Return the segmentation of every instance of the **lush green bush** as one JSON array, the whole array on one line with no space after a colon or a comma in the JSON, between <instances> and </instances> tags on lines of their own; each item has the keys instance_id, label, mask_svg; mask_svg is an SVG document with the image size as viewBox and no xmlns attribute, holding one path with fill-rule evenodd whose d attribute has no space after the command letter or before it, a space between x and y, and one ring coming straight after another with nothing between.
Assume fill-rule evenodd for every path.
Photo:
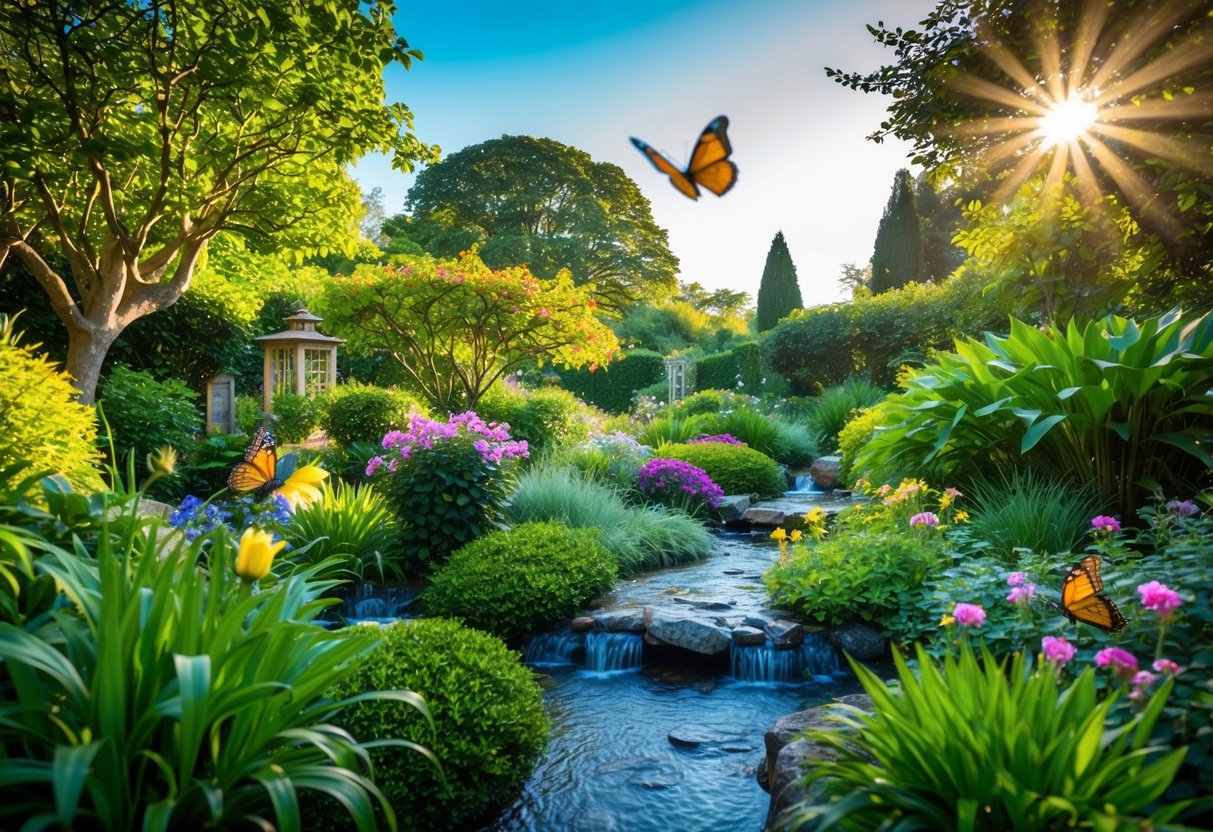
<instances>
[{"instance_id":1,"label":"lush green bush","mask_svg":"<svg viewBox=\"0 0 1213 832\"><path fill-rule=\"evenodd\" d=\"M763 360L791 384L796 394L818 394L824 387L841 384L863 366L853 337L853 327L846 305L836 305L796 311L764 335L761 346Z\"/></svg>"},{"instance_id":2,"label":"lush green bush","mask_svg":"<svg viewBox=\"0 0 1213 832\"><path fill-rule=\"evenodd\" d=\"M513 437L527 442L532 456L540 455L546 450L567 441L581 441L587 437L590 425L590 411L574 394L559 388L541 388L531 391L509 385L501 384L496 386L478 400L477 413L485 420L508 424Z\"/></svg>"},{"instance_id":3,"label":"lush green bush","mask_svg":"<svg viewBox=\"0 0 1213 832\"><path fill-rule=\"evenodd\" d=\"M656 456L684 461L704 470L711 479L728 495L757 493L761 497L780 497L787 489L786 478L779 465L769 457L749 447L715 443L671 444L658 449Z\"/></svg>"},{"instance_id":4,"label":"lush green bush","mask_svg":"<svg viewBox=\"0 0 1213 832\"><path fill-rule=\"evenodd\" d=\"M252 436L262 422L264 414L263 401L260 396L236 396L234 403L234 411L236 426L239 432Z\"/></svg>"},{"instance_id":5,"label":"lush green bush","mask_svg":"<svg viewBox=\"0 0 1213 832\"><path fill-rule=\"evenodd\" d=\"M198 395L178 380L158 381L147 372L135 371L118 364L100 384L98 398L110 431L110 437L99 437L104 448L111 440L119 461L132 452L139 467L147 454L165 445L175 448L182 456L186 455L203 428L203 416L195 401Z\"/></svg>"},{"instance_id":6,"label":"lush green bush","mask_svg":"<svg viewBox=\"0 0 1213 832\"><path fill-rule=\"evenodd\" d=\"M810 426L802 422L777 419L773 420L777 430L772 455L778 462L789 466L809 464L822 455L814 432Z\"/></svg>"},{"instance_id":7,"label":"lush green bush","mask_svg":"<svg viewBox=\"0 0 1213 832\"><path fill-rule=\"evenodd\" d=\"M572 617L583 603L612 589L619 570L614 556L603 546L599 532L587 529L572 529L557 523L525 523L510 530L490 533L456 551L422 596L427 610L432 615L459 617L470 625L510 640L517 639L545 625Z\"/></svg>"},{"instance_id":8,"label":"lush green bush","mask_svg":"<svg viewBox=\"0 0 1213 832\"><path fill-rule=\"evenodd\" d=\"M704 432L710 434L729 434L751 448L775 459L780 447L781 434L776 420L750 407L739 407L717 415L710 423L705 425Z\"/></svg>"},{"instance_id":9,"label":"lush green bush","mask_svg":"<svg viewBox=\"0 0 1213 832\"><path fill-rule=\"evenodd\" d=\"M1167 681L1133 718L1117 730L1110 713L1115 699L1097 700L1094 670L1089 668L1064 688L1051 661L1032 668L1020 653L1006 666L983 649L979 660L965 643L958 656L938 664L920 648L916 670L895 654L899 687L892 690L873 672L855 661L850 663L876 707L873 714L837 705L838 721L851 731L815 730L809 734L835 751L835 758L818 760L807 780L837 802L793 808L782 828L869 830L892 828L951 829L1054 829L1073 824L1077 818L1105 829L1162 825L1177 815L1183 806L1156 807L1181 765L1185 750L1150 742L1150 734L1172 687Z\"/></svg>"},{"instance_id":10,"label":"lush green bush","mask_svg":"<svg viewBox=\"0 0 1213 832\"><path fill-rule=\"evenodd\" d=\"M22 461L30 461L34 474L49 471L61 473L76 488L90 492L99 489L102 484L96 465L101 459L96 447L96 423L94 410L75 401L75 391L67 375L56 370L51 363L37 354L34 347L21 345L11 319L0 314L0 376L5 380L0 386L0 470Z\"/></svg>"},{"instance_id":11,"label":"lush green bush","mask_svg":"<svg viewBox=\"0 0 1213 832\"><path fill-rule=\"evenodd\" d=\"M489 426L473 412L453 415L445 424L416 414L411 417L407 431L391 431L383 440L384 455L371 458L365 472L380 481L404 526L401 536L407 567L440 565L449 553L497 526L504 504L511 489L508 470L503 470L512 460L528 454L525 443L514 442L503 428Z\"/></svg>"},{"instance_id":12,"label":"lush green bush","mask_svg":"<svg viewBox=\"0 0 1213 832\"><path fill-rule=\"evenodd\" d=\"M1009 564L1015 562L1015 549L1028 549L1037 553L1056 555L1075 551L1091 527L1090 520L1101 513L1105 506L1098 493L1089 487L1075 487L1053 477L1027 469L1014 469L974 480L965 486L971 517L965 531L967 550L986 552Z\"/></svg>"},{"instance_id":13,"label":"lush green bush","mask_svg":"<svg viewBox=\"0 0 1213 832\"><path fill-rule=\"evenodd\" d=\"M383 452L381 440L373 442L355 442L348 446L343 446L331 443L323 449L320 459L321 466L344 481L352 484L366 482L366 471L371 459Z\"/></svg>"},{"instance_id":14,"label":"lush green bush","mask_svg":"<svg viewBox=\"0 0 1213 832\"><path fill-rule=\"evenodd\" d=\"M577 445L566 445L557 449L550 459L554 465L571 467L593 479L627 489L634 483L635 475L640 466L652 456L651 448L641 444L629 434L618 432L597 436Z\"/></svg>"},{"instance_id":15,"label":"lush green bush","mask_svg":"<svg viewBox=\"0 0 1213 832\"><path fill-rule=\"evenodd\" d=\"M1158 483L1173 494L1188 491L1213 463L1207 447L1213 438L1213 398L1206 394L1213 385L1213 314L1187 320L1177 311L1139 323L1115 316L1080 327L1074 323L1044 331L1014 319L1009 337L987 334L985 342L958 340L955 353L944 353L908 381L906 392L891 396L886 429L876 432L855 463L861 468L897 464L916 467L935 461L972 474L1022 457L1025 464L1094 487L1126 516L1148 495L1143 484Z\"/></svg>"},{"instance_id":16,"label":"lush green bush","mask_svg":"<svg viewBox=\"0 0 1213 832\"><path fill-rule=\"evenodd\" d=\"M376 442L391 430L406 428L411 412L426 412L420 399L402 390L382 388L351 381L325 391L318 401L318 422L330 440L346 447L356 442Z\"/></svg>"},{"instance_id":17,"label":"lush green bush","mask_svg":"<svg viewBox=\"0 0 1213 832\"><path fill-rule=\"evenodd\" d=\"M33 580L27 587L34 596L49 590L56 614L0 623L0 695L5 703L0 728L0 825L12 829L34 817L53 818L64 828L106 830L233 828L251 823L283 829L301 829L300 792L332 797L362 828L371 828L379 805L366 763L367 747L329 725L347 703L325 696L374 648L377 632L355 639L312 623L324 605L316 602L326 585L299 574L253 591L235 573L239 546L221 530L193 543L136 514L133 500L116 517L112 499L83 499L50 482L43 497L50 512L78 528L83 524L70 515L89 514L94 535L64 535L65 522L45 525L58 539L40 538L31 527L2 529L5 554L18 534L24 550L41 553L20 566ZM416 703L411 693L368 693ZM392 739L397 735L381 732L366 739ZM0 581L1 597L11 586Z\"/></svg>"},{"instance_id":18,"label":"lush green bush","mask_svg":"<svg viewBox=\"0 0 1213 832\"><path fill-rule=\"evenodd\" d=\"M686 417L672 416L658 416L643 426L637 437L638 441L651 448L657 448L670 443L682 443L705 434L713 433L718 419L714 414L701 414Z\"/></svg>"},{"instance_id":19,"label":"lush green bush","mask_svg":"<svg viewBox=\"0 0 1213 832\"><path fill-rule=\"evenodd\" d=\"M181 491L187 494L210 495L226 487L229 474L233 467L243 460L249 444L249 436L241 433L229 434L211 434L195 440L183 461L181 473Z\"/></svg>"},{"instance_id":20,"label":"lush green bush","mask_svg":"<svg viewBox=\"0 0 1213 832\"><path fill-rule=\"evenodd\" d=\"M852 378L842 384L826 388L815 401L807 419L823 452L832 454L838 451L840 443L839 434L859 410L872 407L885 398L885 391L865 380Z\"/></svg>"},{"instance_id":21,"label":"lush green bush","mask_svg":"<svg viewBox=\"0 0 1213 832\"><path fill-rule=\"evenodd\" d=\"M290 393L277 393L272 400L272 409L274 417L273 430L280 443L303 443L320 425L320 410L316 401L305 395Z\"/></svg>"},{"instance_id":22,"label":"lush green bush","mask_svg":"<svg viewBox=\"0 0 1213 832\"><path fill-rule=\"evenodd\" d=\"M415 709L393 702L359 702L342 711L342 725L356 737L409 736L431 749L441 763L445 783L434 765L409 749L388 747L371 750L376 783L394 807L401 829L428 832L476 828L476 821L514 796L546 745L548 728L540 691L529 670L497 638L441 618L400 622L384 629L381 647L332 695L339 699L372 690L401 688L416 691L426 700L433 718L433 729Z\"/></svg>"},{"instance_id":23,"label":"lush green bush","mask_svg":"<svg viewBox=\"0 0 1213 832\"><path fill-rule=\"evenodd\" d=\"M325 575L340 572L342 577L383 582L404 577L401 562L400 526L386 499L367 484L361 486L339 483L335 488L326 481L322 488L322 497L309 505L297 507L284 531L285 537L296 549L286 557L294 564L317 564L327 561Z\"/></svg>"},{"instance_id":24,"label":"lush green bush","mask_svg":"<svg viewBox=\"0 0 1213 832\"><path fill-rule=\"evenodd\" d=\"M601 531L601 543L616 557L621 575L659 568L704 557L711 551L712 536L704 526L682 513L659 507L628 507L617 486L604 483L574 469L552 466L540 466L531 469L522 475L506 509L507 520L512 524L535 522L558 522L573 528L592 528Z\"/></svg>"},{"instance_id":25,"label":"lush green bush","mask_svg":"<svg viewBox=\"0 0 1213 832\"><path fill-rule=\"evenodd\" d=\"M763 370L759 347L755 341L738 345L729 351L699 358L695 364L695 386L701 390L732 390L737 389L756 393L762 388Z\"/></svg>"},{"instance_id":26,"label":"lush green bush","mask_svg":"<svg viewBox=\"0 0 1213 832\"><path fill-rule=\"evenodd\" d=\"M742 407L749 407L753 403L751 397L723 389L702 389L670 406L672 415L683 417L702 414L713 414Z\"/></svg>"},{"instance_id":27,"label":"lush green bush","mask_svg":"<svg viewBox=\"0 0 1213 832\"><path fill-rule=\"evenodd\" d=\"M637 391L665 381L666 373L662 354L646 350L638 349L625 352L624 358L594 372L586 370L558 370L563 388L571 391L587 403L613 413L627 412L632 406L633 399Z\"/></svg>"},{"instance_id":28,"label":"lush green bush","mask_svg":"<svg viewBox=\"0 0 1213 832\"><path fill-rule=\"evenodd\" d=\"M883 401L872 406L856 410L851 418L838 433L838 451L840 456L839 471L840 482L848 487L861 477L876 482L887 482L898 478L888 471L871 468L864 470L856 469L855 462L859 454L871 439L877 427L888 420L889 405Z\"/></svg>"}]
</instances>

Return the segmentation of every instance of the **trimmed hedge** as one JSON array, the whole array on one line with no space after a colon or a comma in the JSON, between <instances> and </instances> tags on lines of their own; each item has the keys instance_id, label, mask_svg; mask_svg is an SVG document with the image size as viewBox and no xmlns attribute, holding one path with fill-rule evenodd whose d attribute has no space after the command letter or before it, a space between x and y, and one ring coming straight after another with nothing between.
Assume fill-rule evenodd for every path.
<instances>
[{"instance_id":1,"label":"trimmed hedge","mask_svg":"<svg viewBox=\"0 0 1213 832\"><path fill-rule=\"evenodd\" d=\"M308 396L292 393L279 393L272 397L273 431L279 443L302 443L312 434L319 425L319 413L317 403Z\"/></svg>"},{"instance_id":2,"label":"trimmed hedge","mask_svg":"<svg viewBox=\"0 0 1213 832\"><path fill-rule=\"evenodd\" d=\"M757 493L761 497L768 498L782 496L787 489L786 478L780 466L768 456L748 447L711 442L694 444L669 444L658 449L656 457L682 460L703 469L714 482L719 485L726 495L733 495Z\"/></svg>"},{"instance_id":3,"label":"trimmed hedge","mask_svg":"<svg viewBox=\"0 0 1213 832\"><path fill-rule=\"evenodd\" d=\"M468 624L508 639L517 639L545 625L573 617L583 603L612 589L619 571L615 557L602 544L598 531L569 528L560 523L524 523L508 531L493 532L477 539L454 552L422 596L428 615L460 617Z\"/></svg>"},{"instance_id":4,"label":"trimmed hedge","mask_svg":"<svg viewBox=\"0 0 1213 832\"><path fill-rule=\"evenodd\" d=\"M553 387L543 387L532 391L506 385L496 385L477 401L476 411L484 420L509 423L511 436L515 439L527 441L532 459L549 447L568 440L581 441L588 437L589 426L587 408L571 391Z\"/></svg>"},{"instance_id":5,"label":"trimmed hedge","mask_svg":"<svg viewBox=\"0 0 1213 832\"><path fill-rule=\"evenodd\" d=\"M611 364L592 373L587 370L558 370L563 387L580 397L583 401L613 413L629 412L635 392L665 381L664 358L658 353L641 349L627 352L623 360Z\"/></svg>"},{"instance_id":6,"label":"trimmed hedge","mask_svg":"<svg viewBox=\"0 0 1213 832\"><path fill-rule=\"evenodd\" d=\"M379 442L388 431L407 428L409 415L413 412L425 412L425 405L417 398L402 390L384 388L355 381L335 387L325 392L319 399L319 424L331 440L343 446L348 446L356 442Z\"/></svg>"},{"instance_id":7,"label":"trimmed hedge","mask_svg":"<svg viewBox=\"0 0 1213 832\"><path fill-rule=\"evenodd\" d=\"M713 389L732 390L737 388L739 379L742 383L742 389L756 394L761 389L763 376L762 361L758 344L754 342L746 342L727 352L706 356L696 362L696 378L695 385L698 390L708 390Z\"/></svg>"},{"instance_id":8,"label":"trimmed hedge","mask_svg":"<svg viewBox=\"0 0 1213 832\"><path fill-rule=\"evenodd\" d=\"M424 697L434 720L434 732L418 710L405 702L363 701L344 707L340 724L357 738L404 737L430 750L440 760L446 780L445 786L431 760L408 748L384 747L371 751L376 784L393 804L400 830L460 830L478 827L476 821L512 799L545 747L549 728L538 685L517 654L491 635L440 618L399 622L384 629L382 644L332 696L339 699L374 690L410 690Z\"/></svg>"}]
</instances>

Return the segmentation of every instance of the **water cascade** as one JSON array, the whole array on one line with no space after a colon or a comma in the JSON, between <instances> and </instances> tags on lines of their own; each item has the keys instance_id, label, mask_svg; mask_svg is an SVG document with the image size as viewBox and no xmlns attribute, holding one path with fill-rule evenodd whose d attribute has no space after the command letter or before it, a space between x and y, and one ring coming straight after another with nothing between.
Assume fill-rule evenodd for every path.
<instances>
[{"instance_id":1,"label":"water cascade","mask_svg":"<svg viewBox=\"0 0 1213 832\"><path fill-rule=\"evenodd\" d=\"M522 659L527 665L551 667L577 664L584 654L586 646L586 638L584 634L574 633L567 628L556 632L534 634L527 642Z\"/></svg>"},{"instance_id":2,"label":"water cascade","mask_svg":"<svg viewBox=\"0 0 1213 832\"><path fill-rule=\"evenodd\" d=\"M640 667L642 663L643 639L639 634L622 632L589 632L585 637L586 669L595 672L604 672L628 670Z\"/></svg>"},{"instance_id":3,"label":"water cascade","mask_svg":"<svg viewBox=\"0 0 1213 832\"><path fill-rule=\"evenodd\" d=\"M758 646L733 646L730 657L730 673L736 680L746 682L773 683L803 683L806 678L827 676L840 670L837 653L825 637L818 633L808 633L801 648L775 649L769 643Z\"/></svg>"}]
</instances>

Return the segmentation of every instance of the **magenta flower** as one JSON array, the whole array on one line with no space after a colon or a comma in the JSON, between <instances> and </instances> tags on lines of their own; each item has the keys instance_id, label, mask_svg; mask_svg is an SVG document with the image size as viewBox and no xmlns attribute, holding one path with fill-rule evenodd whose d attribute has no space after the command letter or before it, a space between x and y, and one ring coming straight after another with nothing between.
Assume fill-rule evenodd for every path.
<instances>
[{"instance_id":1,"label":"magenta flower","mask_svg":"<svg viewBox=\"0 0 1213 832\"><path fill-rule=\"evenodd\" d=\"M1146 689L1155 683L1158 677L1154 674L1147 671L1140 671L1132 677L1133 690L1129 694L1129 699L1136 702L1142 701L1146 696Z\"/></svg>"},{"instance_id":2,"label":"magenta flower","mask_svg":"<svg viewBox=\"0 0 1213 832\"><path fill-rule=\"evenodd\" d=\"M1008 586L1015 587L1021 586L1025 583L1027 578L1026 573L1022 572L1013 572L1008 575L1006 582Z\"/></svg>"},{"instance_id":3,"label":"magenta flower","mask_svg":"<svg viewBox=\"0 0 1213 832\"><path fill-rule=\"evenodd\" d=\"M1199 508L1193 501L1189 500L1179 501L1173 500L1166 503L1165 508L1167 512L1183 517L1190 517L1199 513Z\"/></svg>"},{"instance_id":4,"label":"magenta flower","mask_svg":"<svg viewBox=\"0 0 1213 832\"><path fill-rule=\"evenodd\" d=\"M1155 661L1152 666L1155 671L1171 676L1176 676L1182 672L1182 668L1175 662L1169 659L1161 658Z\"/></svg>"},{"instance_id":5,"label":"magenta flower","mask_svg":"<svg viewBox=\"0 0 1213 832\"><path fill-rule=\"evenodd\" d=\"M1042 639L1041 644L1045 657L1049 661L1057 668L1061 668L1072 660L1076 653L1076 648L1063 637L1046 636Z\"/></svg>"},{"instance_id":6,"label":"magenta flower","mask_svg":"<svg viewBox=\"0 0 1213 832\"><path fill-rule=\"evenodd\" d=\"M1092 527L1098 532L1108 534L1120 532L1122 530L1118 521L1113 517L1100 515L1091 520Z\"/></svg>"},{"instance_id":7,"label":"magenta flower","mask_svg":"<svg viewBox=\"0 0 1213 832\"><path fill-rule=\"evenodd\" d=\"M911 528L928 527L937 527L939 524L939 518L933 512L922 512L911 517L910 522Z\"/></svg>"},{"instance_id":8,"label":"magenta flower","mask_svg":"<svg viewBox=\"0 0 1213 832\"><path fill-rule=\"evenodd\" d=\"M1031 583L1027 583L1013 587L1010 593L1006 596L1006 600L1013 604L1027 606L1031 601L1035 599L1035 584Z\"/></svg>"},{"instance_id":9,"label":"magenta flower","mask_svg":"<svg viewBox=\"0 0 1213 832\"><path fill-rule=\"evenodd\" d=\"M967 603L957 603L954 608L952 615L959 624L971 627L980 627L984 622L987 615L981 606Z\"/></svg>"},{"instance_id":10,"label":"magenta flower","mask_svg":"<svg viewBox=\"0 0 1213 832\"><path fill-rule=\"evenodd\" d=\"M1115 675L1122 681L1129 681L1137 672L1139 668L1138 660L1130 653L1120 648L1105 648L1095 655L1094 661L1097 668L1110 667Z\"/></svg>"},{"instance_id":11,"label":"magenta flower","mask_svg":"<svg viewBox=\"0 0 1213 832\"><path fill-rule=\"evenodd\" d=\"M1169 620L1174 610L1181 606L1183 602L1178 593L1155 580L1138 586L1137 590L1140 595L1143 606L1156 612L1160 619L1164 621Z\"/></svg>"},{"instance_id":12,"label":"magenta flower","mask_svg":"<svg viewBox=\"0 0 1213 832\"><path fill-rule=\"evenodd\" d=\"M687 444L717 443L735 445L745 445L745 443L728 434L720 434L716 435L701 435L693 439L687 440Z\"/></svg>"}]
</instances>

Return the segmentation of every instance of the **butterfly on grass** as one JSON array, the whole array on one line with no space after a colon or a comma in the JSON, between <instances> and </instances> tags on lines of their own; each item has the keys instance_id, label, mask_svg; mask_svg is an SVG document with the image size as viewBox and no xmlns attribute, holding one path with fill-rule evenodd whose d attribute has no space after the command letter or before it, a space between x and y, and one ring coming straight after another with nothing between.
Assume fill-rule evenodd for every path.
<instances>
[{"instance_id":1,"label":"butterfly on grass","mask_svg":"<svg viewBox=\"0 0 1213 832\"><path fill-rule=\"evenodd\" d=\"M700 136L686 170L681 170L673 163L642 140L631 138L631 142L642 152L659 171L668 176L673 186L690 199L697 200L700 195L699 187L721 196L733 187L738 177L737 165L727 159L733 151L726 133L728 119L724 116L718 116L705 127Z\"/></svg>"},{"instance_id":2,"label":"butterfly on grass","mask_svg":"<svg viewBox=\"0 0 1213 832\"><path fill-rule=\"evenodd\" d=\"M228 478L228 486L234 491L243 493L252 492L259 498L263 498L283 485L285 476L289 471L279 471L279 462L277 454L278 443L272 432L264 427L258 427L250 446L239 463L231 471Z\"/></svg>"},{"instance_id":3,"label":"butterfly on grass","mask_svg":"<svg viewBox=\"0 0 1213 832\"><path fill-rule=\"evenodd\" d=\"M1090 554L1072 567L1063 582L1061 604L1048 600L1051 605L1072 622L1082 622L1111 633L1120 632L1129 623L1113 600L1102 594L1101 558Z\"/></svg>"}]
</instances>

